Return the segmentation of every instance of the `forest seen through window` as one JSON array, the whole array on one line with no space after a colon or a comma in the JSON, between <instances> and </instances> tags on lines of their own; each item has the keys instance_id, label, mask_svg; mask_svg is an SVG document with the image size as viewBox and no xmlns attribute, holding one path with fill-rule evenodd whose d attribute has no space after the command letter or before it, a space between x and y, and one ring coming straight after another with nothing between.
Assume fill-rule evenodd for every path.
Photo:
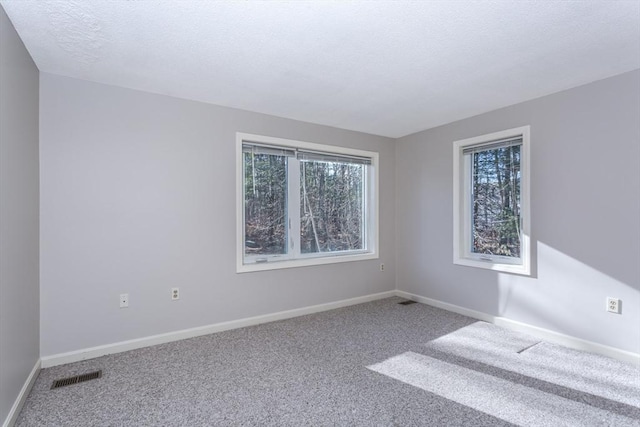
<instances>
[{"instance_id":1,"label":"forest seen through window","mask_svg":"<svg viewBox=\"0 0 640 427\"><path fill-rule=\"evenodd\" d=\"M495 255L520 258L521 252L521 196L520 145L516 145L476 152L472 154L472 192L473 202L472 206L473 240L471 249L473 253L489 255Z\"/></svg>"},{"instance_id":2,"label":"forest seen through window","mask_svg":"<svg viewBox=\"0 0 640 427\"><path fill-rule=\"evenodd\" d=\"M339 161L298 160L291 156L244 152L244 187L245 255L283 255L289 251L288 185L288 162L296 162L300 171L299 197L300 201L299 218L300 232L299 238L293 239L302 254L360 250L365 249L365 185L366 165Z\"/></svg>"}]
</instances>

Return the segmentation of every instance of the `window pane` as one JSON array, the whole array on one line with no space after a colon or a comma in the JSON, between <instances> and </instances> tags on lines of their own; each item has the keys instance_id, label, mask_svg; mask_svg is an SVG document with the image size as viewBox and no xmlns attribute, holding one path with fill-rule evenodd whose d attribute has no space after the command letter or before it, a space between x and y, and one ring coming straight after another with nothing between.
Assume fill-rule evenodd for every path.
<instances>
[{"instance_id":1,"label":"window pane","mask_svg":"<svg viewBox=\"0 0 640 427\"><path fill-rule=\"evenodd\" d=\"M471 251L478 254L520 257L521 251L521 231L520 192L521 188L520 153L520 145L475 152L472 156L472 177L473 201L472 205L473 239Z\"/></svg>"},{"instance_id":2,"label":"window pane","mask_svg":"<svg viewBox=\"0 0 640 427\"><path fill-rule=\"evenodd\" d=\"M287 219L286 215L287 197L287 157L280 155L245 153L244 154L244 191L245 237L245 255L273 255L286 253L286 227Z\"/></svg>"},{"instance_id":3,"label":"window pane","mask_svg":"<svg viewBox=\"0 0 640 427\"><path fill-rule=\"evenodd\" d=\"M356 250L364 249L364 238L363 227L365 219L364 214L364 189L365 165L341 162L311 161L300 161L300 229L301 238L300 245L301 253L311 253Z\"/></svg>"}]
</instances>

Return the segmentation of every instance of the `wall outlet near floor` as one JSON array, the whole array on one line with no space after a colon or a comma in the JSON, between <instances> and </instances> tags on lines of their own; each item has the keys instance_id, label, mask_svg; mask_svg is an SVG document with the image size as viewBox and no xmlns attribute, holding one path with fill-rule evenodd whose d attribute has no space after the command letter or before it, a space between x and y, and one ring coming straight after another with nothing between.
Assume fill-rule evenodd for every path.
<instances>
[{"instance_id":1,"label":"wall outlet near floor","mask_svg":"<svg viewBox=\"0 0 640 427\"><path fill-rule=\"evenodd\" d=\"M126 293L122 294L120 294L120 300L119 298L120 304L120 308L128 308L129 304L129 295Z\"/></svg>"},{"instance_id":2,"label":"wall outlet near floor","mask_svg":"<svg viewBox=\"0 0 640 427\"><path fill-rule=\"evenodd\" d=\"M171 289L171 299L174 300L179 300L180 297L179 292L179 288L176 287Z\"/></svg>"},{"instance_id":3,"label":"wall outlet near floor","mask_svg":"<svg viewBox=\"0 0 640 427\"><path fill-rule=\"evenodd\" d=\"M607 311L612 313L621 314L621 300L616 298L607 297L607 308L606 306Z\"/></svg>"},{"instance_id":4,"label":"wall outlet near floor","mask_svg":"<svg viewBox=\"0 0 640 427\"><path fill-rule=\"evenodd\" d=\"M380 271L384 271L385 268L384 263L381 263L380 266Z\"/></svg>"}]
</instances>

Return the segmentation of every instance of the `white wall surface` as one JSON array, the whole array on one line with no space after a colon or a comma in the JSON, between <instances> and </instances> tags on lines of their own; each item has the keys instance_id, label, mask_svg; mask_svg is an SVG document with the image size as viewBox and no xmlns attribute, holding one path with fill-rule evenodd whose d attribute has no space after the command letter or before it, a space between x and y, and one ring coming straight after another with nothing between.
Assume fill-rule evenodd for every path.
<instances>
[{"instance_id":1,"label":"white wall surface","mask_svg":"<svg viewBox=\"0 0 640 427\"><path fill-rule=\"evenodd\" d=\"M3 10L0 6L0 422L4 421L39 357L39 254L38 219L39 215L38 160L38 70Z\"/></svg>"},{"instance_id":2,"label":"white wall surface","mask_svg":"<svg viewBox=\"0 0 640 427\"><path fill-rule=\"evenodd\" d=\"M390 139L94 83L42 73L41 78L41 355L45 356L231 320L324 303L395 289L394 191L395 187L395 148ZM237 131L376 151L380 153L380 260L376 260L240 274L235 273L235 135ZM118 296L129 292L130 308L120 310ZM180 286L180 301L170 300L170 288ZM385 272L379 272L379 262L385 262Z\"/></svg>"},{"instance_id":3,"label":"white wall surface","mask_svg":"<svg viewBox=\"0 0 640 427\"><path fill-rule=\"evenodd\" d=\"M396 143L396 172L397 288L404 291L490 314L504 317L628 351L640 352L640 70L618 76L401 138ZM531 124L531 192L533 277L526 277L455 265L452 261L452 141ZM622 315L610 314L605 311L605 297L622 298Z\"/></svg>"}]
</instances>

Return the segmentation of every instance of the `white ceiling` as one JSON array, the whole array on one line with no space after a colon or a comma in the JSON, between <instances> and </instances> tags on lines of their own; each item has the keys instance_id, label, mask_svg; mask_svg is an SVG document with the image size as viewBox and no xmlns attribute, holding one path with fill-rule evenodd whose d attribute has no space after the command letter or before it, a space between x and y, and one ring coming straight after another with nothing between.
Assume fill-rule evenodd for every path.
<instances>
[{"instance_id":1,"label":"white ceiling","mask_svg":"<svg viewBox=\"0 0 640 427\"><path fill-rule=\"evenodd\" d=\"M158 1L70 0L56 1L0 0L40 70L51 73L380 135L397 137L614 75L640 68L640 1L346 1Z\"/></svg>"}]
</instances>

